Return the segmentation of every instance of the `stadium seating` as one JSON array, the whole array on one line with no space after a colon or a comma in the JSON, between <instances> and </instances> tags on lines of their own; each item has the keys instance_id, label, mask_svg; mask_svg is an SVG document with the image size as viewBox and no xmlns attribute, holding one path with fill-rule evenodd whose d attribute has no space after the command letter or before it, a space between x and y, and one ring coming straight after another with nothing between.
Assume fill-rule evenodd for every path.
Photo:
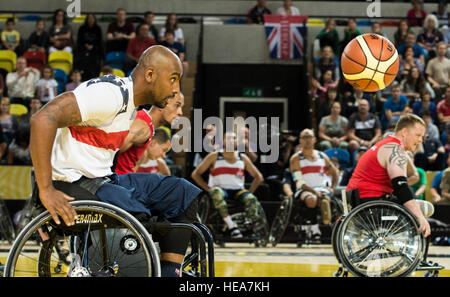
<instances>
[{"instance_id":1,"label":"stadium seating","mask_svg":"<svg viewBox=\"0 0 450 297\"><path fill-rule=\"evenodd\" d=\"M49 65L53 68L57 68L62 70L67 74L65 75L69 75L72 69L73 63L73 56L71 53L64 51L55 51L57 52L50 53L48 59Z\"/></svg>"},{"instance_id":2,"label":"stadium seating","mask_svg":"<svg viewBox=\"0 0 450 297\"><path fill-rule=\"evenodd\" d=\"M22 104L15 103L11 103L13 104L10 104L10 113L15 115L20 116L20 115L28 113L28 111L27 107Z\"/></svg>"},{"instance_id":3,"label":"stadium seating","mask_svg":"<svg viewBox=\"0 0 450 297\"><path fill-rule=\"evenodd\" d=\"M335 157L339 160L340 168L341 170L347 168L351 166L351 163L350 154L347 150L339 148L332 148L324 151L325 154L330 158Z\"/></svg>"},{"instance_id":4,"label":"stadium seating","mask_svg":"<svg viewBox=\"0 0 450 297\"><path fill-rule=\"evenodd\" d=\"M6 50L0 50L0 68L4 69L8 72L11 72L15 70L16 66L17 55L16 54L14 51Z\"/></svg>"},{"instance_id":5,"label":"stadium seating","mask_svg":"<svg viewBox=\"0 0 450 297\"><path fill-rule=\"evenodd\" d=\"M24 56L27 61L27 65L30 67L32 67L37 69L40 71L42 68L47 62L47 58L45 53L40 51L28 51L24 53Z\"/></svg>"},{"instance_id":6,"label":"stadium seating","mask_svg":"<svg viewBox=\"0 0 450 297\"><path fill-rule=\"evenodd\" d=\"M105 59L105 65L111 66L112 68L121 69L122 71L122 63L124 60L126 56L126 52L117 51L113 51L106 54Z\"/></svg>"},{"instance_id":7,"label":"stadium seating","mask_svg":"<svg viewBox=\"0 0 450 297\"><path fill-rule=\"evenodd\" d=\"M58 84L57 89L57 93L60 94L64 92L65 92L65 88L67 81L67 75L65 71L61 69L57 68L54 68L54 77Z\"/></svg>"}]
</instances>

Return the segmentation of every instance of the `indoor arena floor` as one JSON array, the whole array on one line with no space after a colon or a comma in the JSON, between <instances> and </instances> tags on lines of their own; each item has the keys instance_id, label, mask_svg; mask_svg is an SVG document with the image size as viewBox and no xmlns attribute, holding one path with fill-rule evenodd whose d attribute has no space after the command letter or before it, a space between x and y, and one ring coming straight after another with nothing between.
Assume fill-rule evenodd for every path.
<instances>
[{"instance_id":1,"label":"indoor arena floor","mask_svg":"<svg viewBox=\"0 0 450 297\"><path fill-rule=\"evenodd\" d=\"M295 244L280 244L275 247L269 246L262 248L256 248L252 245L247 243L226 243L225 247L215 247L215 275L218 277L332 277L334 272L338 270L338 263L333 253L331 245L323 244L309 245L305 245L301 248L297 248ZM445 267L445 269L440 271L439 277L450 277L450 246L431 246L429 253L428 260L436 262ZM6 258L9 250L10 244L4 241L0 243L0 262L5 263ZM424 272L413 272L412 277L422 277Z\"/></svg>"}]
</instances>

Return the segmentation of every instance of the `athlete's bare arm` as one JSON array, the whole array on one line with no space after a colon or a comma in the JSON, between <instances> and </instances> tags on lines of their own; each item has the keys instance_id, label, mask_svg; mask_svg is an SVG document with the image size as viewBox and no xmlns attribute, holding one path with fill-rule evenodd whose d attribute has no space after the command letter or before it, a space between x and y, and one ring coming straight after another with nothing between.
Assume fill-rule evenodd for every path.
<instances>
[{"instance_id":1,"label":"athlete's bare arm","mask_svg":"<svg viewBox=\"0 0 450 297\"><path fill-rule=\"evenodd\" d=\"M149 138L150 136L150 129L148 125L144 120L137 118L136 118L131 125L130 130L125 139L120 149L120 153L122 153L129 149L133 146L137 146L144 145Z\"/></svg>"},{"instance_id":2,"label":"athlete's bare arm","mask_svg":"<svg viewBox=\"0 0 450 297\"><path fill-rule=\"evenodd\" d=\"M254 193L257 188L264 180L263 176L247 155L243 154L241 154L244 163L245 169L246 170L250 173L250 175L254 178L249 189L250 192Z\"/></svg>"},{"instance_id":3,"label":"athlete's bare arm","mask_svg":"<svg viewBox=\"0 0 450 297\"><path fill-rule=\"evenodd\" d=\"M157 158L158 169L159 167L158 172L159 174L164 175L170 176L171 174L170 170L165 161L161 158L159 158L158 160Z\"/></svg>"},{"instance_id":4,"label":"athlete's bare arm","mask_svg":"<svg viewBox=\"0 0 450 297\"><path fill-rule=\"evenodd\" d=\"M209 187L207 182L202 178L202 174L207 170L211 168L215 163L217 159L218 154L217 152L213 152L208 154L192 173L191 175L192 179L196 182L199 187L208 192L210 191L210 187Z\"/></svg>"},{"instance_id":5,"label":"athlete's bare arm","mask_svg":"<svg viewBox=\"0 0 450 297\"><path fill-rule=\"evenodd\" d=\"M399 145L395 143L387 143L380 148L377 156L378 160L382 167L386 168L389 176L391 180L398 177L407 177L407 171L408 157L406 153L403 148ZM427 222L420 209L419 206L413 198L403 204L417 219L419 223L419 232L425 232L425 237L427 237L431 232L429 223Z\"/></svg>"},{"instance_id":6,"label":"athlete's bare arm","mask_svg":"<svg viewBox=\"0 0 450 297\"><path fill-rule=\"evenodd\" d=\"M58 96L47 104L38 112L31 117L30 122L31 127L30 142L30 151L39 192L40 199L45 208L47 209L56 223L60 223L58 216L59 214L67 225L73 225L76 216L76 212L68 202L75 199L55 189L52 184L52 173L51 156L53 145L56 135L57 129L77 124L81 122L81 116L75 96L72 92L67 92Z\"/></svg>"},{"instance_id":7,"label":"athlete's bare arm","mask_svg":"<svg viewBox=\"0 0 450 297\"><path fill-rule=\"evenodd\" d=\"M408 153L407 155L408 161L407 165L407 169L408 185L413 185L419 181L420 179L419 173L418 172L414 164L414 161Z\"/></svg>"},{"instance_id":8,"label":"athlete's bare arm","mask_svg":"<svg viewBox=\"0 0 450 297\"><path fill-rule=\"evenodd\" d=\"M337 185L339 177L339 171L329 159L327 155L323 154L324 160L325 160L325 164L328 174L329 172L332 176L332 183L331 188L333 192Z\"/></svg>"}]
</instances>

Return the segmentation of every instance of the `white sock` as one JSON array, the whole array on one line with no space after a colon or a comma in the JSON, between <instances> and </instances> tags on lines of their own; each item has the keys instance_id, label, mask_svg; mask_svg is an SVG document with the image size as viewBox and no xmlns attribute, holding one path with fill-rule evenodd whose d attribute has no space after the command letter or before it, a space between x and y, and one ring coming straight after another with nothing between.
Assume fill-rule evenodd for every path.
<instances>
[{"instance_id":1,"label":"white sock","mask_svg":"<svg viewBox=\"0 0 450 297\"><path fill-rule=\"evenodd\" d=\"M224 221L227 225L228 229L231 229L237 227L237 224L234 222L232 220L230 215L227 216L223 218Z\"/></svg>"}]
</instances>

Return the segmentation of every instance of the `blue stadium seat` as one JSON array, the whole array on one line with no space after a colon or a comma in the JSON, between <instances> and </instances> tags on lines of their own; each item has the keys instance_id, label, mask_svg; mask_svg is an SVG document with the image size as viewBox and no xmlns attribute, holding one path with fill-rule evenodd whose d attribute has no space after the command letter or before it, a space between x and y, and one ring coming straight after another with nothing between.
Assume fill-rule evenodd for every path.
<instances>
[{"instance_id":1,"label":"blue stadium seat","mask_svg":"<svg viewBox=\"0 0 450 297\"><path fill-rule=\"evenodd\" d=\"M122 70L122 68L123 70L122 63L125 59L126 56L126 52L117 51L113 51L106 54L105 59L105 64L110 66L113 68L119 69Z\"/></svg>"},{"instance_id":2,"label":"blue stadium seat","mask_svg":"<svg viewBox=\"0 0 450 297\"><path fill-rule=\"evenodd\" d=\"M54 77L57 82L58 86L57 87L57 91L58 95L64 92L65 92L65 88L67 81L67 75L64 70L56 68L54 68Z\"/></svg>"},{"instance_id":3,"label":"blue stadium seat","mask_svg":"<svg viewBox=\"0 0 450 297\"><path fill-rule=\"evenodd\" d=\"M351 166L351 163L350 154L347 150L339 148L332 148L324 151L325 154L330 158L335 157L339 160L340 168L341 170L347 168Z\"/></svg>"}]
</instances>

